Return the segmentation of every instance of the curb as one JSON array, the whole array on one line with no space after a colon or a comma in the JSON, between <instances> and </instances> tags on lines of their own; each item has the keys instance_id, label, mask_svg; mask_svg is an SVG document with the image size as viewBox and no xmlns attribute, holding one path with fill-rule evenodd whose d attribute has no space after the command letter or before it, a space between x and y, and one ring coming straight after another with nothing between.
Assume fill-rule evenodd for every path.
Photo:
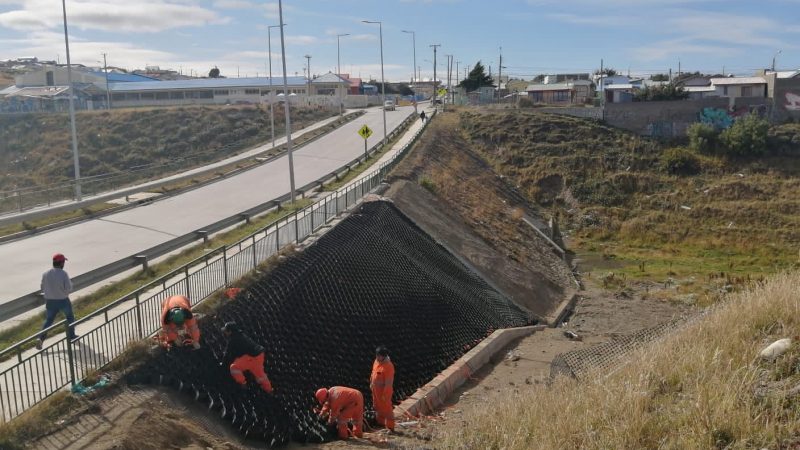
<instances>
[{"instance_id":1,"label":"curb","mask_svg":"<svg viewBox=\"0 0 800 450\"><path fill-rule=\"evenodd\" d=\"M548 315L545 320L549 327L554 328L558 327L570 313L570 312L574 310L576 304L581 297L578 293L574 293L569 300L562 301L558 307L553 313Z\"/></svg>"},{"instance_id":2,"label":"curb","mask_svg":"<svg viewBox=\"0 0 800 450\"><path fill-rule=\"evenodd\" d=\"M468 352L428 383L419 389L410 397L394 408L394 417L414 418L434 412L436 408L443 404L450 395L470 377L479 370L499 351L512 341L518 338L527 336L547 328L544 324L524 327L497 330Z\"/></svg>"}]
</instances>

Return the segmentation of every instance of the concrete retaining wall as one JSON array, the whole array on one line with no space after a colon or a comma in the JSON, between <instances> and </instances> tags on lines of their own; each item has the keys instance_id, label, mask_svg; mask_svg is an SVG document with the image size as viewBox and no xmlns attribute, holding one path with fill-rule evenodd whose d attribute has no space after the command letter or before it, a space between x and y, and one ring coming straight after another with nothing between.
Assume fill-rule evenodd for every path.
<instances>
[{"instance_id":1,"label":"concrete retaining wall","mask_svg":"<svg viewBox=\"0 0 800 450\"><path fill-rule=\"evenodd\" d=\"M459 387L471 376L485 365L493 355L500 351L513 340L530 335L537 331L545 329L545 324L525 327L497 330L466 354L403 402L394 408L394 416L400 418L413 418L433 412Z\"/></svg>"},{"instance_id":2,"label":"concrete retaining wall","mask_svg":"<svg viewBox=\"0 0 800 450\"><path fill-rule=\"evenodd\" d=\"M544 107L533 110L537 112L566 115L581 118L597 120L602 120L602 108L598 107Z\"/></svg>"},{"instance_id":3,"label":"concrete retaining wall","mask_svg":"<svg viewBox=\"0 0 800 450\"><path fill-rule=\"evenodd\" d=\"M791 119L796 120L800 120L800 79L778 79L775 83L775 95L774 97L775 103L774 120L781 122Z\"/></svg>"},{"instance_id":4,"label":"concrete retaining wall","mask_svg":"<svg viewBox=\"0 0 800 450\"><path fill-rule=\"evenodd\" d=\"M610 125L637 133L642 135L667 138L686 135L686 130L690 124L698 121L699 115L705 108L728 110L729 104L729 98L708 98L699 100L617 103L606 104L605 121Z\"/></svg>"}]
</instances>

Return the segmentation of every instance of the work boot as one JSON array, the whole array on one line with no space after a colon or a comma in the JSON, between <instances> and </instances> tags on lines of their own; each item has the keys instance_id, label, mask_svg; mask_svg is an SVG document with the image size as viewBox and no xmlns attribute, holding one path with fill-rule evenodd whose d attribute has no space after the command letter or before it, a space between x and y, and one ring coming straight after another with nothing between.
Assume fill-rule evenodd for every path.
<instances>
[{"instance_id":1,"label":"work boot","mask_svg":"<svg viewBox=\"0 0 800 450\"><path fill-rule=\"evenodd\" d=\"M38 339L36 344L35 346L36 350L40 350L42 349L44 340L42 339Z\"/></svg>"},{"instance_id":2,"label":"work boot","mask_svg":"<svg viewBox=\"0 0 800 450\"><path fill-rule=\"evenodd\" d=\"M200 349L201 347L199 343L200 342L193 342L193 349L196 350Z\"/></svg>"}]
</instances>

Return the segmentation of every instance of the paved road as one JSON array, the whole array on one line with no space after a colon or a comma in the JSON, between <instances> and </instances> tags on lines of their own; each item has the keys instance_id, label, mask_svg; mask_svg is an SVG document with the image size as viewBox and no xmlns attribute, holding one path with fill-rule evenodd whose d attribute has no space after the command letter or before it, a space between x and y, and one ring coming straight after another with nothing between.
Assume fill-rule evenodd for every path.
<instances>
[{"instance_id":1,"label":"paved road","mask_svg":"<svg viewBox=\"0 0 800 450\"><path fill-rule=\"evenodd\" d=\"M0 304L37 290L42 272L48 268L51 255L56 252L64 253L69 259L65 268L73 277L133 254L285 194L289 191L288 160L286 156L236 176L151 204L16 241L0 245L0 271L4 279L0 286ZM369 147L379 142L383 135L382 114L380 109L372 108L365 115L294 152L295 184L298 188L333 171L364 152L363 140L356 132L365 123L375 131L368 141ZM393 130L413 111L413 107L403 107L386 113L388 131Z\"/></svg>"}]
</instances>

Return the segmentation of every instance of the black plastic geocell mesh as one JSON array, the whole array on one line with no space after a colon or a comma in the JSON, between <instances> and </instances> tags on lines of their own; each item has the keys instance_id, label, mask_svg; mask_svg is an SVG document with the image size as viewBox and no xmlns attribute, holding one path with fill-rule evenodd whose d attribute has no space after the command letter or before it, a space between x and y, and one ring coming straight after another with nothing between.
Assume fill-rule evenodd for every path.
<instances>
[{"instance_id":1,"label":"black plastic geocell mesh","mask_svg":"<svg viewBox=\"0 0 800 450\"><path fill-rule=\"evenodd\" d=\"M274 446L292 440L318 442L331 437L312 411L316 404L314 393L317 388L343 384L363 391L367 409L371 407L368 382L376 345L387 345L396 368L393 402L405 399L498 328L532 325L533 318L491 287L406 218L389 201L368 202L301 253L289 259L217 311L217 315L200 321L203 349L196 351L172 351L161 354L137 374L151 381L173 385L207 402L249 438L261 439ZM225 344L220 328L227 321L236 321L247 334L266 348L266 369L275 389L273 397L263 393L251 379L247 391L238 387L219 363Z\"/></svg>"}]
</instances>

